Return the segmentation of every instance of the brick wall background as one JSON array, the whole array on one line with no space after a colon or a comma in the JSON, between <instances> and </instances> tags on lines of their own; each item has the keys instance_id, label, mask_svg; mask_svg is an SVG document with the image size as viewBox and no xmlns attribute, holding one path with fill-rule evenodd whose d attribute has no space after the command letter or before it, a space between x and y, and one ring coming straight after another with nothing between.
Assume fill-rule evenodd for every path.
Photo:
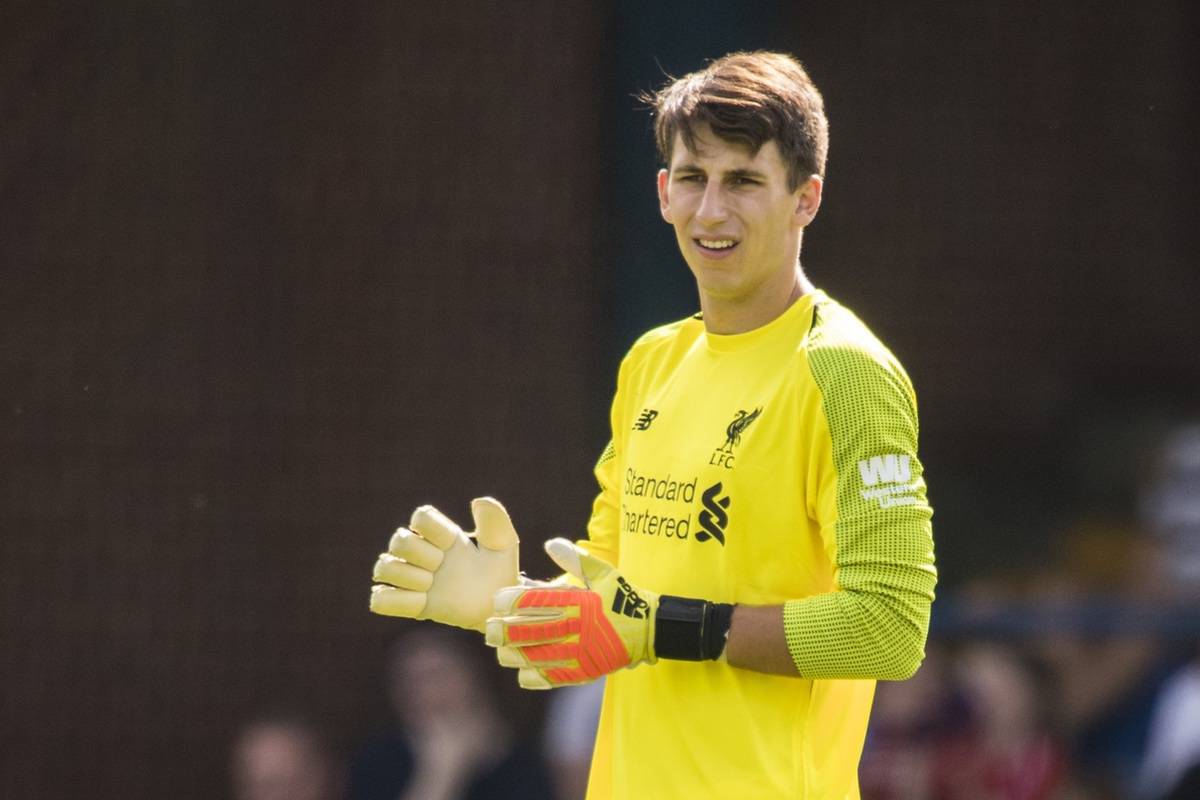
<instances>
[{"instance_id":1,"label":"brick wall background","mask_svg":"<svg viewBox=\"0 0 1200 800\"><path fill-rule=\"evenodd\" d=\"M604 442L603 419L593 415L595 331L602 317L593 258L600 136L591 99L603 88L598 11L549 3L432 11L423 4L380 4L347 9L308 4L128 4L11 10L3 31L2 257L3 531L0 537L0 673L4 675L0 794L5 797L216 797L223 793L227 736L248 713L271 704L301 701L347 739L376 721L383 647L395 628L366 613L371 563L414 506L430 501L469 524L469 498L491 492L505 501L531 542L526 560L537 568L537 539L583 526L593 493L588 464Z\"/></svg>"}]
</instances>

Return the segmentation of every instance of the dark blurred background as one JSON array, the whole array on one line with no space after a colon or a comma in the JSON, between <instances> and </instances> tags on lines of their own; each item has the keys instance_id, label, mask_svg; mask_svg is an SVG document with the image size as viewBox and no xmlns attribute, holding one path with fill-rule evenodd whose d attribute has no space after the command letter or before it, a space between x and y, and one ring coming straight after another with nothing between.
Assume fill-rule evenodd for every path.
<instances>
[{"instance_id":1,"label":"dark blurred background","mask_svg":"<svg viewBox=\"0 0 1200 800\"><path fill-rule=\"evenodd\" d=\"M733 49L781 48L799 55L826 96L832 140L824 209L806 237L803 261L814 282L858 312L902 359L918 388L944 598L981 579L1046 563L1082 518L1132 526L1140 477L1157 435L1196 410L1200 390L1196 92L1200 76L1200 14L1190 2L881 3L555 2L510 3L3 3L0 23L0 797L222 797L231 734L248 713L275 704L304 704L338 741L351 742L381 718L383 654L398 625L366 613L372 560L415 505L431 501L466 524L470 497L492 493L514 514L531 574L550 570L537 545L548 536L583 534L617 361L638 332L695 310L694 287L654 202L651 121L632 96Z\"/></svg>"}]
</instances>

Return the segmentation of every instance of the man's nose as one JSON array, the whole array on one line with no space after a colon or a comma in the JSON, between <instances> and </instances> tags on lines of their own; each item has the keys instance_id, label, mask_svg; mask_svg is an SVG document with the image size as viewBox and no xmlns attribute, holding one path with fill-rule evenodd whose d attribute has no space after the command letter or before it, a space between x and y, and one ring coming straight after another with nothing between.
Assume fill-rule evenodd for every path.
<instances>
[{"instance_id":1,"label":"man's nose","mask_svg":"<svg viewBox=\"0 0 1200 800\"><path fill-rule=\"evenodd\" d=\"M711 181L705 186L705 190L696 214L697 221L706 226L716 225L724 221L728 216L728 212L720 183L716 181Z\"/></svg>"}]
</instances>

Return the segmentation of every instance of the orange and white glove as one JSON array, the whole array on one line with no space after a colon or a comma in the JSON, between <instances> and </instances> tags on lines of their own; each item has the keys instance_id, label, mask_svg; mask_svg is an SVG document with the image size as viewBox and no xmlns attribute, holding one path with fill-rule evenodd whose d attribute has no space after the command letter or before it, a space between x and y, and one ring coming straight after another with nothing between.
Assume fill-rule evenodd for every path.
<instances>
[{"instance_id":1,"label":"orange and white glove","mask_svg":"<svg viewBox=\"0 0 1200 800\"><path fill-rule=\"evenodd\" d=\"M490 497L473 500L471 509L477 530L468 534L433 506L422 506L414 511L408 528L399 528L391 538L387 552L380 555L374 565L370 610L377 614L428 620L482 632L493 609L493 598L498 589L519 582L519 539L507 512L498 501Z\"/></svg>"},{"instance_id":2,"label":"orange and white glove","mask_svg":"<svg viewBox=\"0 0 1200 800\"><path fill-rule=\"evenodd\" d=\"M544 689L589 682L619 669L657 661L658 657L688 660L716 659L722 653L734 606L663 595L633 587L616 568L566 539L557 538L546 542L545 549L552 559L587 588L551 584L514 586L501 589L495 596L495 616L487 620L486 643L496 648L500 665L518 668L518 684L527 689Z\"/></svg>"}]
</instances>

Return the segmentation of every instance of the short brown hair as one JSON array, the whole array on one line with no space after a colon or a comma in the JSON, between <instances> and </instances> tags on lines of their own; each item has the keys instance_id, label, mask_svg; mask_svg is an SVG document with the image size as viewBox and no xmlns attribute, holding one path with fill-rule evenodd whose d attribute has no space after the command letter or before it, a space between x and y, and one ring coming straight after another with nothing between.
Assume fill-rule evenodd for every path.
<instances>
[{"instance_id":1,"label":"short brown hair","mask_svg":"<svg viewBox=\"0 0 1200 800\"><path fill-rule=\"evenodd\" d=\"M801 64L788 54L757 51L733 53L711 62L706 68L673 80L659 91L643 98L651 105L655 119L655 137L660 156L669 166L677 132L690 150L695 148L695 125L708 124L715 135L724 140L745 145L754 154L768 141L775 140L788 167L789 189L793 191L812 174L824 175L828 146L828 125L822 96Z\"/></svg>"}]
</instances>

